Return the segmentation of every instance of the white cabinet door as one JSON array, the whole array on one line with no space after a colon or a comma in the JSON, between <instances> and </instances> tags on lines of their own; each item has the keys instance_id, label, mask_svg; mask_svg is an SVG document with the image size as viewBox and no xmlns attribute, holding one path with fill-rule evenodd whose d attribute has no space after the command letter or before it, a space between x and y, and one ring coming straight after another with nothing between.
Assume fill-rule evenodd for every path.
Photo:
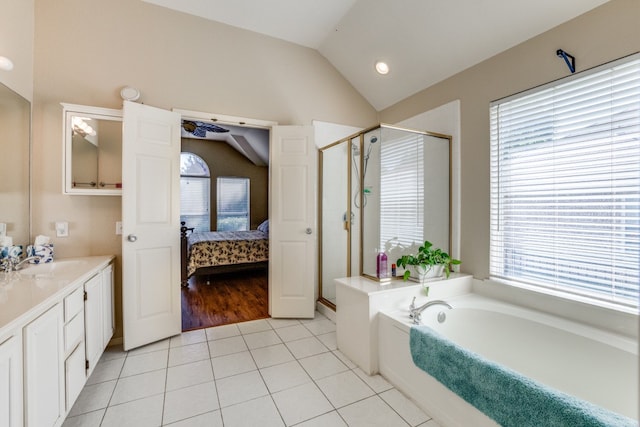
<instances>
[{"instance_id":1,"label":"white cabinet door","mask_svg":"<svg viewBox=\"0 0 640 427\"><path fill-rule=\"evenodd\" d=\"M78 345L65 361L65 373L66 411L70 411L75 401L83 388L86 381L85 358L85 352L84 341Z\"/></svg>"},{"instance_id":2,"label":"white cabinet door","mask_svg":"<svg viewBox=\"0 0 640 427\"><path fill-rule=\"evenodd\" d=\"M315 309L315 288L317 252L316 232L317 166L317 150L313 141L313 126L274 126L272 130L270 153L271 185L270 220L269 283L270 313L272 317L298 317L313 318Z\"/></svg>"},{"instance_id":3,"label":"white cabinet door","mask_svg":"<svg viewBox=\"0 0 640 427\"><path fill-rule=\"evenodd\" d=\"M25 425L29 427L48 427L57 425L64 411L64 405L63 392L64 388L63 375L63 341L62 337L63 325L63 313L62 304L58 303L23 329L25 361L24 371L25 385Z\"/></svg>"},{"instance_id":4,"label":"white cabinet door","mask_svg":"<svg viewBox=\"0 0 640 427\"><path fill-rule=\"evenodd\" d=\"M123 184L122 207L123 233L122 261L123 348L128 350L181 333L180 248L179 228L180 204L180 114L126 101L123 110Z\"/></svg>"},{"instance_id":5,"label":"white cabinet door","mask_svg":"<svg viewBox=\"0 0 640 427\"><path fill-rule=\"evenodd\" d=\"M114 275L113 264L111 264L102 270L102 292L103 338L102 349L106 348L114 332L114 312L113 301Z\"/></svg>"},{"instance_id":6,"label":"white cabinet door","mask_svg":"<svg viewBox=\"0 0 640 427\"><path fill-rule=\"evenodd\" d=\"M103 309L102 276L97 274L83 284L86 295L85 300L85 344L86 358L88 365L86 374L87 378L91 374L101 355L103 350Z\"/></svg>"},{"instance_id":7,"label":"white cabinet door","mask_svg":"<svg viewBox=\"0 0 640 427\"><path fill-rule=\"evenodd\" d=\"M23 401L22 397L23 393L22 358L22 340L20 335L15 335L10 337L0 344L0 426L7 427L23 427Z\"/></svg>"}]
</instances>

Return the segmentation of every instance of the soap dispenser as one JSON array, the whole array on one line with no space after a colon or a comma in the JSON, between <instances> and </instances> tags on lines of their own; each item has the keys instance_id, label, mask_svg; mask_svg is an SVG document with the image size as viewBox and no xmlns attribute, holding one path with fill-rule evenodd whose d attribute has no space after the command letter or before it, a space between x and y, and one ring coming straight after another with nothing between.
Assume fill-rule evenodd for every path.
<instances>
[{"instance_id":1,"label":"soap dispenser","mask_svg":"<svg viewBox=\"0 0 640 427\"><path fill-rule=\"evenodd\" d=\"M388 276L388 267L387 263L388 259L386 253L385 255L384 251L379 251L377 255L377 277L381 279L389 277Z\"/></svg>"}]
</instances>

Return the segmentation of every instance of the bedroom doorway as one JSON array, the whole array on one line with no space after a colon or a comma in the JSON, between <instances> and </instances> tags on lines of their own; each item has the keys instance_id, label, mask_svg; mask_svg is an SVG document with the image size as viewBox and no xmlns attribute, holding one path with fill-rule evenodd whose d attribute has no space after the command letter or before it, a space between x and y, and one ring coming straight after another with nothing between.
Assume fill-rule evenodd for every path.
<instances>
[{"instance_id":1,"label":"bedroom doorway","mask_svg":"<svg viewBox=\"0 0 640 427\"><path fill-rule=\"evenodd\" d=\"M183 115L182 127L181 198L181 219L194 233L189 239L189 249L201 250L199 257L186 259L187 283L182 288L182 327L184 331L241 322L269 317L268 225L267 218L269 210L269 127L250 127L198 119L188 119Z\"/></svg>"}]
</instances>

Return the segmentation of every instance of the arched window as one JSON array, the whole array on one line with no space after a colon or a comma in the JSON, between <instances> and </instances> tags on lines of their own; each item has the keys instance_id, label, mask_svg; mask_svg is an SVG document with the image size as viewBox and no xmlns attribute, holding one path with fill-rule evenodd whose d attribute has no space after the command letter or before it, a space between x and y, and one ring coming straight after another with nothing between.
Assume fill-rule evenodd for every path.
<instances>
[{"instance_id":1,"label":"arched window","mask_svg":"<svg viewBox=\"0 0 640 427\"><path fill-rule=\"evenodd\" d=\"M193 227L195 231L210 231L210 173L209 168L205 161L200 157L192 153L182 151L181 156L180 170L181 178L180 182L181 188L181 200L180 219L185 222L187 227Z\"/></svg>"}]
</instances>

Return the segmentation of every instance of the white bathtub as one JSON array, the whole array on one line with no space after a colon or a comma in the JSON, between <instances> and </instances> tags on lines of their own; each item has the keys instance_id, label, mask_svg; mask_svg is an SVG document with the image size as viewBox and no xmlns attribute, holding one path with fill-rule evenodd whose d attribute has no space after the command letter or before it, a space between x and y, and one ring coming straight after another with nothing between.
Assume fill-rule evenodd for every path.
<instances>
[{"instance_id":1,"label":"white bathtub","mask_svg":"<svg viewBox=\"0 0 640 427\"><path fill-rule=\"evenodd\" d=\"M634 419L638 419L638 343L632 339L559 318L472 294L448 299L454 309L450 310L442 306L432 306L422 313L422 323L433 328L454 342L480 355L556 389ZM418 405L444 426L496 426L495 422L453 393L413 364L409 347L409 330L411 323L406 310L379 314L379 370L382 375L416 401ZM436 320L439 312L446 313L446 319L442 324Z\"/></svg>"}]
</instances>

